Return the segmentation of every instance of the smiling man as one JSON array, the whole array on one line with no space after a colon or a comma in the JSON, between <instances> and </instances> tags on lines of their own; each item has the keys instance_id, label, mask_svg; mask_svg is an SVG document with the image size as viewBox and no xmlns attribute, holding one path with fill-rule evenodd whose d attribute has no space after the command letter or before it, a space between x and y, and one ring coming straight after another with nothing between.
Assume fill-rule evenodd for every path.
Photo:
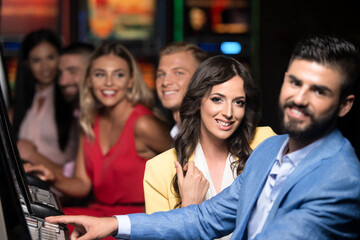
<instances>
[{"instance_id":1,"label":"smiling man","mask_svg":"<svg viewBox=\"0 0 360 240\"><path fill-rule=\"evenodd\" d=\"M351 108L354 100L354 83L359 80L360 55L354 45L340 38L327 36L314 36L300 41L293 52L288 69L285 75L280 95L279 102L283 127L288 134L276 136L267 139L255 149L248 160L242 173L232 185L213 198L200 204L178 209L168 212L159 212L151 215L137 214L104 219L85 217L61 216L47 219L52 222L62 222L76 224L79 235L86 234L86 239L100 237L112 234L119 238L144 239L214 239L233 232L231 239L358 239L360 222L360 164L350 143L336 127L337 118L345 116Z\"/></svg>"},{"instance_id":2,"label":"smiling man","mask_svg":"<svg viewBox=\"0 0 360 240\"><path fill-rule=\"evenodd\" d=\"M185 42L175 42L166 46L160 51L159 56L160 57L156 76L156 88L158 96L164 108L171 110L176 124L171 131L171 135L174 139L178 132L178 125L180 124L179 109L190 80L196 69L200 64L203 61L207 58L207 54L194 44Z\"/></svg>"},{"instance_id":3,"label":"smiling man","mask_svg":"<svg viewBox=\"0 0 360 240\"><path fill-rule=\"evenodd\" d=\"M342 117L346 114L348 109L341 106L340 101L341 79L341 75L338 71L322 65L318 63L299 59L294 59L285 76L283 87L280 97L281 117L283 120L283 127L291 136L304 142L310 141L323 136L331 131L334 127L338 116ZM354 99L354 95L350 95L343 99L345 106L350 106ZM322 82L326 78L326 84Z\"/></svg>"},{"instance_id":4,"label":"smiling man","mask_svg":"<svg viewBox=\"0 0 360 240\"><path fill-rule=\"evenodd\" d=\"M62 92L68 102L72 103L73 107L77 108L79 104L79 89L80 83L85 74L89 58L94 50L94 48L91 44L83 43L75 43L63 49L60 57L59 64L59 78L58 82L60 86Z\"/></svg>"}]
</instances>

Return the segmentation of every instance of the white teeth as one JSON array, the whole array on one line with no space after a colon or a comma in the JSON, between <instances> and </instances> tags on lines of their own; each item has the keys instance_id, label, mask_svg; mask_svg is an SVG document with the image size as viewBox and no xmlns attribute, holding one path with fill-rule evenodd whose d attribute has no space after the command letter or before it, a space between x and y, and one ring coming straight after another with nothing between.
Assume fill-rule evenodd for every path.
<instances>
[{"instance_id":1,"label":"white teeth","mask_svg":"<svg viewBox=\"0 0 360 240\"><path fill-rule=\"evenodd\" d=\"M293 108L290 110L295 114L300 116L304 116L304 113L300 111Z\"/></svg>"},{"instance_id":2,"label":"white teeth","mask_svg":"<svg viewBox=\"0 0 360 240\"><path fill-rule=\"evenodd\" d=\"M115 94L116 91L114 90L103 90L102 93L106 95L111 95Z\"/></svg>"},{"instance_id":3,"label":"white teeth","mask_svg":"<svg viewBox=\"0 0 360 240\"><path fill-rule=\"evenodd\" d=\"M170 95L176 93L176 91L164 91L163 94L166 95Z\"/></svg>"},{"instance_id":4,"label":"white teeth","mask_svg":"<svg viewBox=\"0 0 360 240\"><path fill-rule=\"evenodd\" d=\"M76 92L77 91L77 87L73 86L66 86L68 87L63 87L64 91L67 92Z\"/></svg>"},{"instance_id":5,"label":"white teeth","mask_svg":"<svg viewBox=\"0 0 360 240\"><path fill-rule=\"evenodd\" d=\"M223 126L229 126L230 124L231 123L227 123L217 120L217 124L218 123Z\"/></svg>"}]
</instances>

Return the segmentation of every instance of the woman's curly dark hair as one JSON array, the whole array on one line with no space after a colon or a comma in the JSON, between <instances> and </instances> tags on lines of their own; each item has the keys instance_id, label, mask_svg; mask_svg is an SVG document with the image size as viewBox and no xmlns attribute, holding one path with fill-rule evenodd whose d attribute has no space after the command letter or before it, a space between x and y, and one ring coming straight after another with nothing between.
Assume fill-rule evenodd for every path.
<instances>
[{"instance_id":1,"label":"woman's curly dark hair","mask_svg":"<svg viewBox=\"0 0 360 240\"><path fill-rule=\"evenodd\" d=\"M211 92L213 86L224 83L235 76L241 77L244 82L244 89L246 96L245 113L241 123L234 133L226 140L229 152L236 160L231 166L233 170L236 169L236 173L239 175L243 169L248 158L252 151L248 143L253 139L258 120L258 113L260 109L261 103L260 93L247 69L239 62L232 58L220 55L212 57L206 60L198 67L190 81L188 88L183 100L179 111L180 115L181 123L178 135L175 139L174 145L179 163L184 167L190 157L194 152L197 144L200 138L200 129L201 123L200 110L202 99ZM177 181L177 175L172 179L173 190L176 196L180 197ZM181 201L175 207L181 206Z\"/></svg>"}]
</instances>

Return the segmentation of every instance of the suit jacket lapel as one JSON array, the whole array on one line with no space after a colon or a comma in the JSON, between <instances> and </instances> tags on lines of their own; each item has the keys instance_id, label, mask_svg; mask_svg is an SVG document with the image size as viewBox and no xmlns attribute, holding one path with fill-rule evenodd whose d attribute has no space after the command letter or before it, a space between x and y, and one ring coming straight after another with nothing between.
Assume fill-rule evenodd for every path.
<instances>
[{"instance_id":1,"label":"suit jacket lapel","mask_svg":"<svg viewBox=\"0 0 360 240\"><path fill-rule=\"evenodd\" d=\"M243 176L242 189L240 193L240 197L238 207L236 229L233 235L237 237L233 239L239 239L243 237L254 206L261 192L274 163L279 150L282 145L287 138L287 135L273 137L273 139L270 143L262 145L258 153L255 151L249 159L243 172Z\"/></svg>"},{"instance_id":2,"label":"suit jacket lapel","mask_svg":"<svg viewBox=\"0 0 360 240\"><path fill-rule=\"evenodd\" d=\"M323 160L329 157L335 153L338 152L341 147L343 140L342 136L339 130L335 130L323 139L323 143L318 147L309 153L305 158L296 168L288 178L284 184L277 198L276 199L272 208L264 225L264 229L269 223L271 223L284 198L294 185L304 177L319 166Z\"/></svg>"}]
</instances>

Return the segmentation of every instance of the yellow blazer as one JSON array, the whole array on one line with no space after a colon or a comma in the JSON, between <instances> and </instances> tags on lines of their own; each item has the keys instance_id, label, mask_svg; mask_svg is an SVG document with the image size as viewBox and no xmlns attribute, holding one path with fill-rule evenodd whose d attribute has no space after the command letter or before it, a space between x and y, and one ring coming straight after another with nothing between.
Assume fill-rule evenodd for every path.
<instances>
[{"instance_id":1,"label":"yellow blazer","mask_svg":"<svg viewBox=\"0 0 360 240\"><path fill-rule=\"evenodd\" d=\"M174 194L172 188L172 180L176 172L174 163L177 159L175 149L173 148L160 154L148 161L147 160L143 183L144 187L146 213L150 214L151 213L159 211L168 211L174 208L179 200ZM250 147L254 149L264 140L269 137L276 135L270 127L256 127L255 135L253 139L250 143ZM192 155L189 161L194 161L194 156Z\"/></svg>"}]
</instances>

